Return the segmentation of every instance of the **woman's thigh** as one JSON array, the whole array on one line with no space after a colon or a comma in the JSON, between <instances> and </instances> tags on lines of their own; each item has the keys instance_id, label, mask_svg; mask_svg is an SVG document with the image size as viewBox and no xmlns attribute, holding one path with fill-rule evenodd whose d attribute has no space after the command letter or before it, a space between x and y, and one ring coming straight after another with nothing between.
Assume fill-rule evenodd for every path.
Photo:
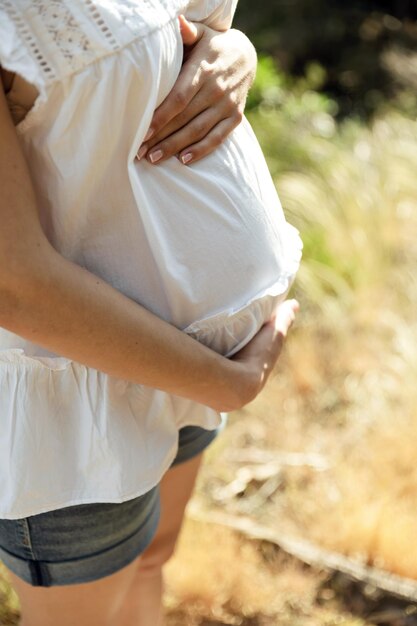
<instances>
[{"instance_id":1,"label":"woman's thigh","mask_svg":"<svg viewBox=\"0 0 417 626\"><path fill-rule=\"evenodd\" d=\"M221 425L217 429L209 431L196 426L190 426L180 429L179 436L179 446L177 455L171 467L163 477L159 485L160 493L160 516L157 531L150 545L146 548L138 565L140 576L147 574L151 576L159 573L160 569L173 553L177 539L182 523L186 506L192 494L205 449L211 444L226 425L226 417L224 414Z\"/></svg>"},{"instance_id":2,"label":"woman's thigh","mask_svg":"<svg viewBox=\"0 0 417 626\"><path fill-rule=\"evenodd\" d=\"M9 571L10 581L19 596L22 614L21 626L93 626L112 626L117 622L117 618L129 589L135 579L140 555L136 560L114 574L93 582L64 586L48 587L33 587L14 574Z\"/></svg>"},{"instance_id":3,"label":"woman's thigh","mask_svg":"<svg viewBox=\"0 0 417 626\"><path fill-rule=\"evenodd\" d=\"M150 576L157 574L166 561L172 556L183 519L186 506L192 494L203 457L203 452L186 461L171 467L164 476L160 484L160 518L156 534L149 546L144 551L137 565L141 575L146 574Z\"/></svg>"}]
</instances>

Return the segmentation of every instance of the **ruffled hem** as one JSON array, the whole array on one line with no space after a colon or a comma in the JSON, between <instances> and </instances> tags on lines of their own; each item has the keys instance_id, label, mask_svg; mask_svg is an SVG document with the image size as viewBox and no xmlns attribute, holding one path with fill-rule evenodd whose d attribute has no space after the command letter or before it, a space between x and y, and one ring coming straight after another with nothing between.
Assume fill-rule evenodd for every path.
<instances>
[{"instance_id":1,"label":"ruffled hem","mask_svg":"<svg viewBox=\"0 0 417 626\"><path fill-rule=\"evenodd\" d=\"M24 349L20 348L12 348L14 349L0 350L0 367L7 366L7 365L25 368L45 368L52 371L62 371L70 367L73 361L64 357L50 357L30 356L25 353Z\"/></svg>"},{"instance_id":2,"label":"ruffled hem","mask_svg":"<svg viewBox=\"0 0 417 626\"><path fill-rule=\"evenodd\" d=\"M178 444L178 430L183 425L194 424L212 430L221 424L220 414L205 406L147 387L116 378L62 357L47 357L29 356L20 348L0 350L1 428L0 442L0 519L15 519L74 504L102 501L116 502L140 495L157 484L175 456Z\"/></svg>"},{"instance_id":3,"label":"ruffled hem","mask_svg":"<svg viewBox=\"0 0 417 626\"><path fill-rule=\"evenodd\" d=\"M286 297L299 267L302 253L302 243L297 229L287 223L288 234L285 239L288 251L283 272L273 284L263 290L239 307L220 312L194 322L185 328L184 332L208 347L228 357L232 356L247 344L261 328L264 323L272 317L277 307Z\"/></svg>"}]
</instances>

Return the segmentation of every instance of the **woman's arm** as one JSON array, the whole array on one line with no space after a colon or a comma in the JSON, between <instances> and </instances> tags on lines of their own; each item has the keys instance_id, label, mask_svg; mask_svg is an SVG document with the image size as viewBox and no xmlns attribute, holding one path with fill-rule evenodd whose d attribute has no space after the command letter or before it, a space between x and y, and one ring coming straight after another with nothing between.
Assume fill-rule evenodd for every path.
<instances>
[{"instance_id":1,"label":"woman's arm","mask_svg":"<svg viewBox=\"0 0 417 626\"><path fill-rule=\"evenodd\" d=\"M220 410L232 410L251 400L262 386L279 353L282 338L291 322L291 312L284 314L272 341L272 328L267 328L253 344L254 351L229 360L210 350L126 297L96 276L62 257L51 245L42 231L29 172L10 116L2 89L0 91L0 326L48 349L112 375L186 397Z\"/></svg>"},{"instance_id":2,"label":"woman's arm","mask_svg":"<svg viewBox=\"0 0 417 626\"><path fill-rule=\"evenodd\" d=\"M149 162L159 163L177 153L181 161L190 164L212 152L242 120L247 94L255 76L257 59L255 49L247 37L238 30L233 29L223 32L219 32L199 23L192 24L181 16L181 30L186 53L183 67L171 92L155 112L150 128L154 133L141 147L138 153L142 159L146 154ZM191 155L190 160L184 160L185 155ZM160 154L159 159L152 161Z\"/></svg>"}]
</instances>

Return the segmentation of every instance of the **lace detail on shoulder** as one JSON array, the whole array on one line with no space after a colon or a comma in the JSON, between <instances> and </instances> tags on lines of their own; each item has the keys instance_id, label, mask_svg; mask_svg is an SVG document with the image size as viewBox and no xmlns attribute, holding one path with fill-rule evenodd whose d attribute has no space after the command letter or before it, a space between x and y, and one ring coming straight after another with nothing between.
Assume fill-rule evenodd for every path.
<instances>
[{"instance_id":1,"label":"lace detail on shoulder","mask_svg":"<svg viewBox=\"0 0 417 626\"><path fill-rule=\"evenodd\" d=\"M119 50L133 40L163 25L183 8L186 2L182 0L75 0L70 2L66 0L0 0L0 11L5 11L22 44L26 47L29 56L39 69L46 84L80 70L103 55Z\"/></svg>"},{"instance_id":2,"label":"lace detail on shoulder","mask_svg":"<svg viewBox=\"0 0 417 626\"><path fill-rule=\"evenodd\" d=\"M81 27L78 20L67 4L59 0L33 0L29 2L22 0L2 0L3 5L12 21L22 41L27 47L30 54L40 68L48 82L58 77L62 69L62 60L64 60L69 70L76 71L94 58L92 42ZM62 58L60 63L56 57L52 61L51 44ZM94 7L92 2L87 0L86 4L93 15ZM39 32L43 38L40 42ZM100 16L96 16L97 22Z\"/></svg>"}]
</instances>

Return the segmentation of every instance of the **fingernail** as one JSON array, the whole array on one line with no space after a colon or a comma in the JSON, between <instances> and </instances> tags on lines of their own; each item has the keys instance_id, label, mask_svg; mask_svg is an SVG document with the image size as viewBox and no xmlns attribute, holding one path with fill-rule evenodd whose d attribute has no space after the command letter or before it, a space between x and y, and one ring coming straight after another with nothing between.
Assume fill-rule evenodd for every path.
<instances>
[{"instance_id":1,"label":"fingernail","mask_svg":"<svg viewBox=\"0 0 417 626\"><path fill-rule=\"evenodd\" d=\"M193 157L194 156L190 153L185 153L187 154L182 155L181 158L182 163L185 164L191 161Z\"/></svg>"},{"instance_id":2,"label":"fingernail","mask_svg":"<svg viewBox=\"0 0 417 626\"><path fill-rule=\"evenodd\" d=\"M144 142L148 141L154 134L154 130L153 128L149 128L149 131L148 129L147 133L144 138Z\"/></svg>"},{"instance_id":3,"label":"fingernail","mask_svg":"<svg viewBox=\"0 0 417 626\"><path fill-rule=\"evenodd\" d=\"M143 145L142 145L139 150L137 154L137 159L139 160L144 157L147 151L147 146Z\"/></svg>"},{"instance_id":4,"label":"fingernail","mask_svg":"<svg viewBox=\"0 0 417 626\"><path fill-rule=\"evenodd\" d=\"M151 163L155 163L161 159L163 155L163 151L161 150L157 150L155 151L150 153L149 156Z\"/></svg>"}]
</instances>

